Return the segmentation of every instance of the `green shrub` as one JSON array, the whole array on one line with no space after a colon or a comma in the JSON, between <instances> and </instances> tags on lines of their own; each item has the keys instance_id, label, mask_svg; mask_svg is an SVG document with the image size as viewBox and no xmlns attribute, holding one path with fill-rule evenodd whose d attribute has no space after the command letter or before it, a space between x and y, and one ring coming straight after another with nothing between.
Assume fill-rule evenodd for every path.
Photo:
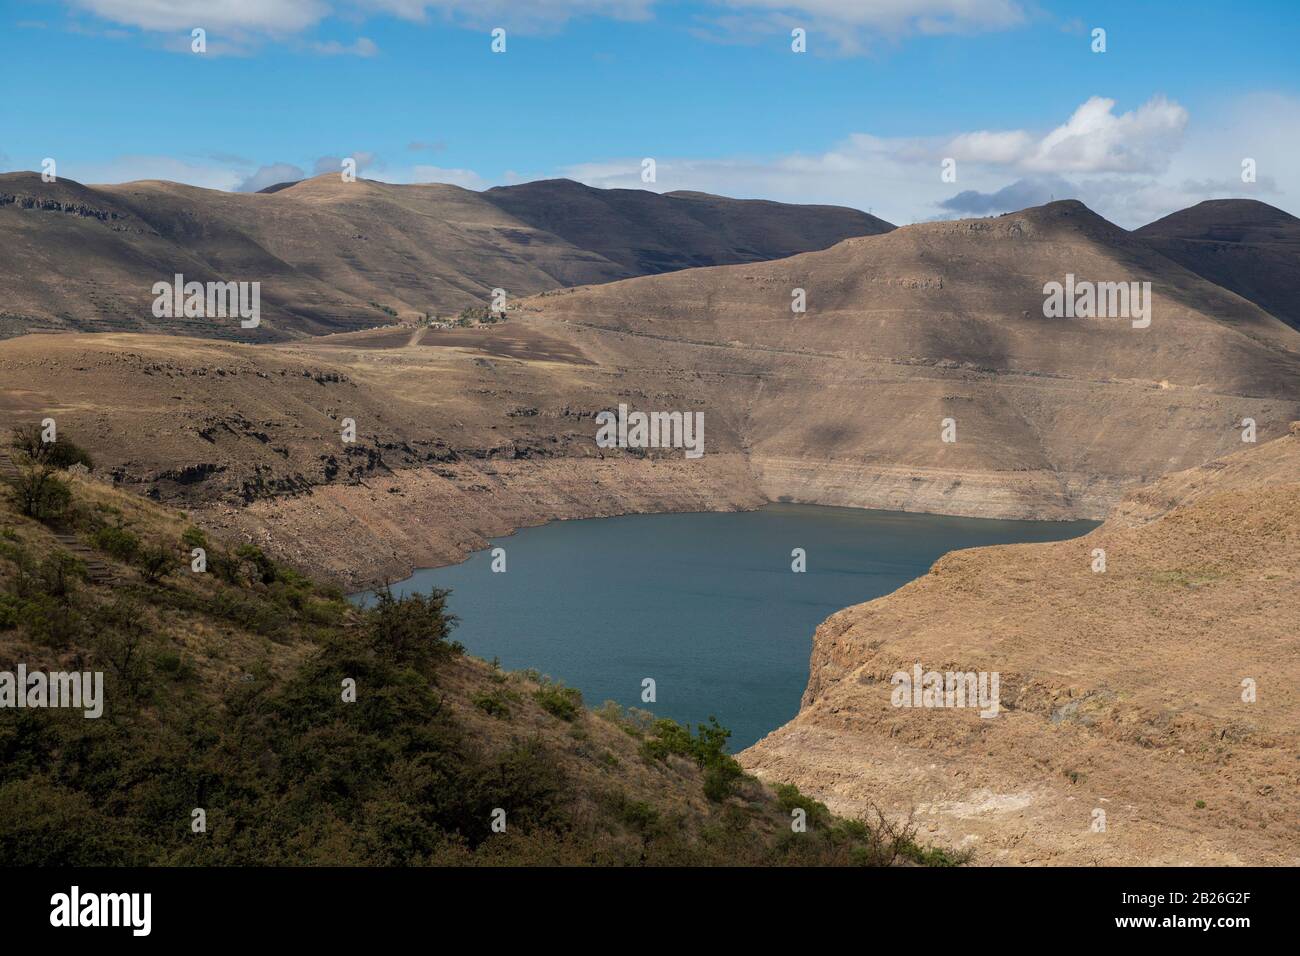
<instances>
[{"instance_id":1,"label":"green shrub","mask_svg":"<svg viewBox=\"0 0 1300 956\"><path fill-rule=\"evenodd\" d=\"M155 583L175 569L176 558L171 549L163 544L156 544L147 548L140 554L139 563L142 574L146 582Z\"/></svg>"},{"instance_id":2,"label":"green shrub","mask_svg":"<svg viewBox=\"0 0 1300 956\"><path fill-rule=\"evenodd\" d=\"M806 815L806 820L810 828L820 827L829 823L832 818L828 808L822 803L801 793L797 786L790 784L778 784L775 788L778 803L782 810L789 814L795 809L802 809Z\"/></svg>"},{"instance_id":3,"label":"green shrub","mask_svg":"<svg viewBox=\"0 0 1300 956\"><path fill-rule=\"evenodd\" d=\"M118 680L132 698L139 696L147 679L146 642L149 632L149 627L141 606L134 598L118 598L113 604L96 608L92 619L91 636L92 646L98 658L107 661Z\"/></svg>"},{"instance_id":4,"label":"green shrub","mask_svg":"<svg viewBox=\"0 0 1300 956\"><path fill-rule=\"evenodd\" d=\"M708 723L697 726L696 735L692 736L689 725L684 726L665 718L657 720L653 726L653 735L642 743L642 754L649 759L664 760L670 755L677 755L693 759L705 772L704 790L709 799L720 802L732 794L736 783L744 777L743 769L725 750L731 732L719 724L714 716L710 716Z\"/></svg>"},{"instance_id":5,"label":"green shrub","mask_svg":"<svg viewBox=\"0 0 1300 956\"><path fill-rule=\"evenodd\" d=\"M132 532L118 526L107 526L98 530L92 537L92 542L96 548L124 562L134 562L140 551L141 543L139 537Z\"/></svg>"},{"instance_id":6,"label":"green shrub","mask_svg":"<svg viewBox=\"0 0 1300 956\"><path fill-rule=\"evenodd\" d=\"M518 695L503 689L497 689L490 693L481 693L475 696L472 701L475 706L491 716L507 720L511 717L511 703L519 701Z\"/></svg>"},{"instance_id":7,"label":"green shrub","mask_svg":"<svg viewBox=\"0 0 1300 956\"><path fill-rule=\"evenodd\" d=\"M706 766L703 784L704 795L712 801L719 802L726 800L734 792L736 783L744 777L743 770L733 757L725 756Z\"/></svg>"},{"instance_id":8,"label":"green shrub","mask_svg":"<svg viewBox=\"0 0 1300 956\"><path fill-rule=\"evenodd\" d=\"M62 550L54 550L40 563L37 575L42 591L49 596L63 600L69 597L79 581L84 580L85 564L71 554Z\"/></svg>"},{"instance_id":9,"label":"green shrub","mask_svg":"<svg viewBox=\"0 0 1300 956\"><path fill-rule=\"evenodd\" d=\"M649 836L661 831L662 822L659 810L645 801L633 800L620 790L607 795L606 802L617 819L643 836Z\"/></svg>"},{"instance_id":10,"label":"green shrub","mask_svg":"<svg viewBox=\"0 0 1300 956\"><path fill-rule=\"evenodd\" d=\"M84 621L80 612L70 603L58 600L48 594L36 594L23 601L18 607L19 624L23 624L34 641L48 647L61 649L81 639L84 634Z\"/></svg>"},{"instance_id":11,"label":"green shrub","mask_svg":"<svg viewBox=\"0 0 1300 956\"><path fill-rule=\"evenodd\" d=\"M375 605L366 612L366 619L371 643L386 659L401 663L426 664L453 653L458 645L454 645L447 639L457 620L445 612L446 591L434 589L430 594L411 593L399 599L393 596L390 589L386 588L378 593Z\"/></svg>"},{"instance_id":12,"label":"green shrub","mask_svg":"<svg viewBox=\"0 0 1300 956\"><path fill-rule=\"evenodd\" d=\"M161 673L166 674L178 681L188 680L196 676L196 672L190 661L176 650L162 649L155 652L153 656L153 666Z\"/></svg>"},{"instance_id":13,"label":"green shrub","mask_svg":"<svg viewBox=\"0 0 1300 956\"><path fill-rule=\"evenodd\" d=\"M0 594L0 631L16 628L21 619L23 601L15 595L5 594Z\"/></svg>"},{"instance_id":14,"label":"green shrub","mask_svg":"<svg viewBox=\"0 0 1300 956\"><path fill-rule=\"evenodd\" d=\"M570 688L558 683L547 683L534 692L534 698L547 712L560 719L567 721L573 721L581 714L583 705L582 693L575 688Z\"/></svg>"},{"instance_id":15,"label":"green shrub","mask_svg":"<svg viewBox=\"0 0 1300 956\"><path fill-rule=\"evenodd\" d=\"M64 517L72 501L71 489L67 482L58 477L53 469L41 463L20 469L18 477L10 480L13 495L22 513L27 516L46 523L58 521Z\"/></svg>"}]
</instances>

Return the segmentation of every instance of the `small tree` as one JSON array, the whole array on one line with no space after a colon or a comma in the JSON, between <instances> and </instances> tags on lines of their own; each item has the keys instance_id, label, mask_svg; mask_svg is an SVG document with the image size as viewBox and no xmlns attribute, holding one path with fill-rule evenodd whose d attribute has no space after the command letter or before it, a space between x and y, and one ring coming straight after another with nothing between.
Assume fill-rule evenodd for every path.
<instances>
[{"instance_id":1,"label":"small tree","mask_svg":"<svg viewBox=\"0 0 1300 956\"><path fill-rule=\"evenodd\" d=\"M66 513L72 499L71 487L57 475L54 469L43 464L36 463L19 470L18 477L9 480L16 501L23 515L48 523L62 518Z\"/></svg>"},{"instance_id":2,"label":"small tree","mask_svg":"<svg viewBox=\"0 0 1300 956\"><path fill-rule=\"evenodd\" d=\"M143 577L147 583L154 583L171 572L175 563L175 558L170 548L162 544L156 544L145 549L141 555L140 566Z\"/></svg>"},{"instance_id":3,"label":"small tree","mask_svg":"<svg viewBox=\"0 0 1300 956\"><path fill-rule=\"evenodd\" d=\"M147 675L144 651L148 628L142 608L133 600L124 598L98 610L94 623L95 649L99 655L106 659L130 696L135 697L143 685Z\"/></svg>"},{"instance_id":4,"label":"small tree","mask_svg":"<svg viewBox=\"0 0 1300 956\"><path fill-rule=\"evenodd\" d=\"M42 464L52 468L65 469L74 464L83 464L89 469L93 469L93 461L89 453L73 442L66 439L48 442L44 441L41 428L35 425L22 425L14 429L11 442L12 447L32 462Z\"/></svg>"},{"instance_id":5,"label":"small tree","mask_svg":"<svg viewBox=\"0 0 1300 956\"><path fill-rule=\"evenodd\" d=\"M445 601L448 591L435 589L429 594L409 594L399 599L386 587L378 593L376 604L368 613L371 640L376 649L388 659L403 663L422 663L450 653L452 649L447 640L457 618L445 612Z\"/></svg>"},{"instance_id":6,"label":"small tree","mask_svg":"<svg viewBox=\"0 0 1300 956\"><path fill-rule=\"evenodd\" d=\"M75 587L74 583L84 575L84 564L69 553L61 550L54 550L40 563L39 578L44 592L66 603Z\"/></svg>"}]
</instances>

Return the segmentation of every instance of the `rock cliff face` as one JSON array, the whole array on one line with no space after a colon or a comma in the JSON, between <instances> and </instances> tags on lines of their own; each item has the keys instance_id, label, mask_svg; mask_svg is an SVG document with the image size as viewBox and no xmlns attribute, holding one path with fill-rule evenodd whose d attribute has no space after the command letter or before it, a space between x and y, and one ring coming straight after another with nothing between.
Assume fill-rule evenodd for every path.
<instances>
[{"instance_id":1,"label":"rock cliff face","mask_svg":"<svg viewBox=\"0 0 1300 956\"><path fill-rule=\"evenodd\" d=\"M833 614L815 633L808 685L798 717L741 754L741 762L764 778L792 782L844 813L875 802L898 814L914 813L925 832L974 850L979 862L1087 864L1295 864L1300 861L1300 694L1300 429L1299 422L1283 438L1162 479L1126 498L1108 521L1086 537L1064 542L976 549L946 554L927 575L889 596ZM919 665L926 671L999 673L1001 710L990 719L967 707L895 707L893 676Z\"/></svg>"},{"instance_id":2,"label":"rock cliff face","mask_svg":"<svg viewBox=\"0 0 1300 956\"><path fill-rule=\"evenodd\" d=\"M460 463L436 470L404 469L353 484L336 483L318 487L307 495L261 499L245 507L202 505L194 513L201 524L266 544L277 554L354 589L407 576L413 567L433 567L455 563L489 544L488 539L552 520L680 511L723 511L755 509L766 501L751 480L742 456L723 454L699 463L665 459L562 459L526 462Z\"/></svg>"}]
</instances>

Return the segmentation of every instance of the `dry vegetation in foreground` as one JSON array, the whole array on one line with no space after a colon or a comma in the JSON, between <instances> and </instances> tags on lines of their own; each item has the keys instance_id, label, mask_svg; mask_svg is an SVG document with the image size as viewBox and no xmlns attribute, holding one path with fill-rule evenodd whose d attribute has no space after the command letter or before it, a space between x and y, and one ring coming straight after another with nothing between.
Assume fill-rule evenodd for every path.
<instances>
[{"instance_id":1,"label":"dry vegetation in foreground","mask_svg":"<svg viewBox=\"0 0 1300 956\"><path fill-rule=\"evenodd\" d=\"M728 732L715 722L693 729L612 704L588 711L578 692L534 673L509 673L462 653L441 594L382 599L368 612L352 607L337 588L323 587L249 545L215 540L178 513L90 479L88 458L63 441L56 457L18 436L17 468L0 511L0 670L102 670L106 702L100 720L64 709L0 709L0 865L226 864L503 865L952 865L963 858L916 842L912 826L877 815L857 820L838 818L790 785L772 789L744 773L725 749ZM194 548L206 552L207 572L191 571ZM192 810L206 811L206 832L192 832ZM491 829L495 808L506 810L506 832ZM356 681L356 702L343 702L346 678ZM793 832L791 821L802 810L807 832Z\"/></svg>"}]
</instances>

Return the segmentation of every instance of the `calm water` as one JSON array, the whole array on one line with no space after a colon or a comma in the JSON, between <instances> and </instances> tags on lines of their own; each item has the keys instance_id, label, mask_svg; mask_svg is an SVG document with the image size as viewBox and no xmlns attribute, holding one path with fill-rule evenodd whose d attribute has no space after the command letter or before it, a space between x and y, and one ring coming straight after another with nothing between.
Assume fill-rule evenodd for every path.
<instances>
[{"instance_id":1,"label":"calm water","mask_svg":"<svg viewBox=\"0 0 1300 956\"><path fill-rule=\"evenodd\" d=\"M983 545L1064 539L1087 533L1096 522L1037 522L976 519L775 503L755 512L644 515L562 522L522 530L491 543L506 549L507 573L492 573L490 550L478 552L458 566L422 570L393 588L399 594L436 587L452 589L448 608L462 620L454 635L477 657L498 658L505 669L535 668L581 690L589 706L610 699L694 724L713 714L732 731L732 750L742 749L793 717L807 681L812 632L832 612L888 593L922 574L946 551ZM807 553L807 572L791 572L791 552L797 546ZM657 702L641 703L642 679L656 680Z\"/></svg>"}]
</instances>

